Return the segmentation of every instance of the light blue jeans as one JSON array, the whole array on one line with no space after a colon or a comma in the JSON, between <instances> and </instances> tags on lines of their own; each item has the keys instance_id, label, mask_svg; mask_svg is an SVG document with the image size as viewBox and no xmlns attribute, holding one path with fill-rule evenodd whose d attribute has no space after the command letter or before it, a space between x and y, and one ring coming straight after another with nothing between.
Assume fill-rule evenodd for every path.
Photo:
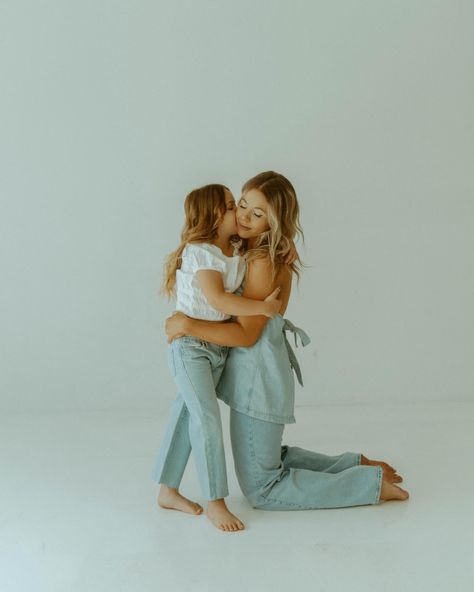
<instances>
[{"instance_id":1,"label":"light blue jeans","mask_svg":"<svg viewBox=\"0 0 474 592\"><path fill-rule=\"evenodd\" d=\"M347 452L337 456L329 456L309 451L296 447L282 446L283 424L269 422L254 418L231 409L230 427L233 454L236 474L242 491L251 505L255 508L266 510L298 510L332 508L374 504L379 502L382 480L382 467L360 466L360 454Z\"/></svg>"},{"instance_id":2,"label":"light blue jeans","mask_svg":"<svg viewBox=\"0 0 474 592\"><path fill-rule=\"evenodd\" d=\"M215 388L224 368L229 348L190 337L183 337L174 340L168 349L168 362L178 388L178 393L173 403L168 423L153 473L153 477L157 482L178 489L192 448L202 493L207 500L219 499L228 496L228 489L221 419Z\"/></svg>"}]
</instances>

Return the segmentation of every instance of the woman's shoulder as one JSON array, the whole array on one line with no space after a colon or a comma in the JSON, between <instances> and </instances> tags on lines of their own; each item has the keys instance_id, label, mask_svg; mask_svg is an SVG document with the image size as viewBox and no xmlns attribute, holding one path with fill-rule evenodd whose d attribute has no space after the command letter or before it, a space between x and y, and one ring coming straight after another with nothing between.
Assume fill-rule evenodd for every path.
<instances>
[{"instance_id":1,"label":"woman's shoulder","mask_svg":"<svg viewBox=\"0 0 474 592\"><path fill-rule=\"evenodd\" d=\"M248 271L245 282L245 292L247 297L260 299L268 295L269 290L277 286L281 287L281 294L286 297L280 300L288 300L291 289L292 277L291 269L286 265L280 266L277 272L274 276L272 262L269 257L255 258L249 262Z\"/></svg>"},{"instance_id":2,"label":"woman's shoulder","mask_svg":"<svg viewBox=\"0 0 474 592\"><path fill-rule=\"evenodd\" d=\"M269 255L263 255L252 259L247 263L249 270L254 270L258 272L264 272L268 271L271 272L272 268L272 263Z\"/></svg>"},{"instance_id":3,"label":"woman's shoulder","mask_svg":"<svg viewBox=\"0 0 474 592\"><path fill-rule=\"evenodd\" d=\"M248 262L248 270L256 274L263 274L273 276L273 270L274 268L271 259L269 255L265 255L254 259ZM286 280L291 280L292 274L291 266L284 263L277 266L275 277L281 281Z\"/></svg>"}]
</instances>

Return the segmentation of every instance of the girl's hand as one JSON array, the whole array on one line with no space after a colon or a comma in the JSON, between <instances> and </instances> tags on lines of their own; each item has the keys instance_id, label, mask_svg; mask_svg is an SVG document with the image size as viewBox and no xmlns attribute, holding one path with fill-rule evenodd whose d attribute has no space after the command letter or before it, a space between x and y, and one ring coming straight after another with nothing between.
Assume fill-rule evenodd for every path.
<instances>
[{"instance_id":1,"label":"girl's hand","mask_svg":"<svg viewBox=\"0 0 474 592\"><path fill-rule=\"evenodd\" d=\"M277 287L264 301L266 305L264 314L268 317L273 319L278 314L281 309L282 301L277 298L280 292L281 288Z\"/></svg>"},{"instance_id":2,"label":"girl's hand","mask_svg":"<svg viewBox=\"0 0 474 592\"><path fill-rule=\"evenodd\" d=\"M180 312L175 312L172 316L168 317L165 322L165 331L168 337L167 342L170 343L175 339L182 336L186 335L186 322L188 318L187 316Z\"/></svg>"},{"instance_id":3,"label":"girl's hand","mask_svg":"<svg viewBox=\"0 0 474 592\"><path fill-rule=\"evenodd\" d=\"M285 263L290 266L296 259L298 255L298 253L295 245L293 241L294 240L290 240L290 249L285 259Z\"/></svg>"}]
</instances>

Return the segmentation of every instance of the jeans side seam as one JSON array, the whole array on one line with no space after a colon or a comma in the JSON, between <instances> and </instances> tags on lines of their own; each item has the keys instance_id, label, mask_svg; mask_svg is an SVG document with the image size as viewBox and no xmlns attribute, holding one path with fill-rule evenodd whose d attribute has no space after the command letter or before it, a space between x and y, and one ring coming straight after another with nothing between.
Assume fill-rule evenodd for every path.
<instances>
[{"instance_id":1,"label":"jeans side seam","mask_svg":"<svg viewBox=\"0 0 474 592\"><path fill-rule=\"evenodd\" d=\"M258 468L256 459L255 450L253 430L253 422L248 422L248 444L252 461L252 467L254 478L254 482L256 487L260 486L258 479Z\"/></svg>"}]
</instances>

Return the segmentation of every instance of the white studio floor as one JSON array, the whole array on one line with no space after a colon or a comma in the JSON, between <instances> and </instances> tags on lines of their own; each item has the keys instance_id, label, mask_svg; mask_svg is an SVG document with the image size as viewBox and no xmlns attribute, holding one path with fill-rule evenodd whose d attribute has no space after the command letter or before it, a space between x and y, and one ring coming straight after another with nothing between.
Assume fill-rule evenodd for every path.
<instances>
[{"instance_id":1,"label":"white studio floor","mask_svg":"<svg viewBox=\"0 0 474 592\"><path fill-rule=\"evenodd\" d=\"M227 449L230 488L229 507L246 522L247 529L239 533L223 533L213 528L205 516L195 517L155 507L156 488L149 476L168 410L151 411L32 414L3 414L0 423L1 486L0 491L0 591L5 592L54 592L259 591L352 591L474 591L474 403L420 405L302 407L296 409L297 424L287 427L286 442L333 455L346 450L360 451L373 458L386 460L399 470L411 495L410 501L344 509L294 512L265 512L251 509L241 494L234 475L227 432L228 410L222 407ZM202 502L192 462L183 481L183 494Z\"/></svg>"}]
</instances>

